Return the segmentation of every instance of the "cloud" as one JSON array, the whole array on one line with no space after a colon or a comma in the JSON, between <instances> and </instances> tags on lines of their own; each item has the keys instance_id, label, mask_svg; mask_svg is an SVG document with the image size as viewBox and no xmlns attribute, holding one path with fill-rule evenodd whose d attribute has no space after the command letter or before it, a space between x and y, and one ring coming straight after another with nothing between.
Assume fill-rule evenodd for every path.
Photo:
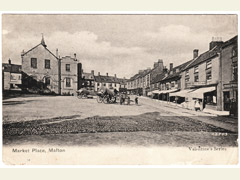
<instances>
[{"instance_id":1,"label":"cloud","mask_svg":"<svg viewBox=\"0 0 240 180\"><path fill-rule=\"evenodd\" d=\"M47 45L48 49L55 53L57 47L60 57L69 55L73 56L74 53L76 53L79 60L83 63L83 67L85 71L95 70L96 73L98 71L104 74L107 72L111 75L116 74L119 76L128 76L133 74L144 67L152 64L151 60L157 59L155 56L148 53L145 48L141 47L134 46L130 47L119 46L115 46L109 41L100 41L98 36L94 33L89 31L81 31L73 33L65 32L61 31L57 31L49 36L46 33L44 36L45 41ZM9 41L7 37L3 37L4 45L4 49L3 56L5 60L10 58L16 63L21 63L20 54L23 49L26 51L39 44L41 40L41 36L36 36L36 34L22 34L18 39L18 44L13 41ZM7 55L12 55L11 57L7 57Z\"/></svg>"}]
</instances>

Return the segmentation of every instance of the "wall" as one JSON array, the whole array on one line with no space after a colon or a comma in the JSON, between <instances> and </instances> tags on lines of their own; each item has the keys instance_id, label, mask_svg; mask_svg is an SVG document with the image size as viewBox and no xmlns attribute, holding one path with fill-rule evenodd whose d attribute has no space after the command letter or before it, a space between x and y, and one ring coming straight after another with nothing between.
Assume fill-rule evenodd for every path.
<instances>
[{"instance_id":1,"label":"wall","mask_svg":"<svg viewBox=\"0 0 240 180\"><path fill-rule=\"evenodd\" d=\"M29 76L34 76L38 79L36 80L42 82L44 81L44 77L50 77L50 84L49 89L54 92L58 94L60 93L59 90L59 83L58 85L59 80L59 76L58 61L56 57L55 57L47 50L41 45L38 46L26 54L22 56L22 71L25 73ZM31 67L31 58L37 58L37 67L36 69ZM45 69L45 59L49 59L50 61L50 69Z\"/></svg>"},{"instance_id":2,"label":"wall","mask_svg":"<svg viewBox=\"0 0 240 180\"><path fill-rule=\"evenodd\" d=\"M4 88L3 86L4 90L9 90L10 88L10 72L4 72Z\"/></svg>"},{"instance_id":3,"label":"wall","mask_svg":"<svg viewBox=\"0 0 240 180\"><path fill-rule=\"evenodd\" d=\"M204 85L217 84L219 79L219 60L220 62L219 56L218 56L211 59L212 65L211 72L212 70L212 77L211 81L207 82L206 77L206 61L198 65L199 71L198 75L199 77L199 82L194 82L194 67L190 68L189 71L189 76L190 78L188 83L192 85L200 83L203 83L200 85ZM185 80L186 71L185 71L182 73L181 84L182 89L186 89L190 87L189 85L187 86L186 87Z\"/></svg>"}]
</instances>

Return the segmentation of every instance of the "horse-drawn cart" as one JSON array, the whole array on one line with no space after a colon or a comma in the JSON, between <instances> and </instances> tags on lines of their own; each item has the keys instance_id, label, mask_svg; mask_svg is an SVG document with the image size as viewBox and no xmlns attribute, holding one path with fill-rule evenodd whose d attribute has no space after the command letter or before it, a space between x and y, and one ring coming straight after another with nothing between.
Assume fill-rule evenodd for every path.
<instances>
[{"instance_id":1,"label":"horse-drawn cart","mask_svg":"<svg viewBox=\"0 0 240 180\"><path fill-rule=\"evenodd\" d=\"M86 98L92 98L91 92L89 90L82 88L83 89L79 89L77 92L77 96L79 99Z\"/></svg>"},{"instance_id":2,"label":"horse-drawn cart","mask_svg":"<svg viewBox=\"0 0 240 180\"><path fill-rule=\"evenodd\" d=\"M107 88L103 89L101 89L97 94L97 102L99 103L103 103L107 104L116 103L118 101L119 101L121 105L125 103L130 104L130 97L126 94L120 93L116 90L113 90L113 91Z\"/></svg>"}]
</instances>

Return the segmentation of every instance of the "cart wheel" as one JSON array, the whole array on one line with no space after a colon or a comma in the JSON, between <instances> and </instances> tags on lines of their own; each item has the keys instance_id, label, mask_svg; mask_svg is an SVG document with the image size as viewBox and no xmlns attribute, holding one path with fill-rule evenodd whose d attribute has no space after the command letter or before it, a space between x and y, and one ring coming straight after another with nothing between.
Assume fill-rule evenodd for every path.
<instances>
[{"instance_id":1,"label":"cart wheel","mask_svg":"<svg viewBox=\"0 0 240 180\"><path fill-rule=\"evenodd\" d=\"M102 97L98 96L97 97L97 101L98 103L102 103Z\"/></svg>"},{"instance_id":2,"label":"cart wheel","mask_svg":"<svg viewBox=\"0 0 240 180\"><path fill-rule=\"evenodd\" d=\"M76 96L80 99L82 99L82 95L80 94L79 94Z\"/></svg>"},{"instance_id":3,"label":"cart wheel","mask_svg":"<svg viewBox=\"0 0 240 180\"><path fill-rule=\"evenodd\" d=\"M108 104L108 98L109 97L105 96L103 98L103 103Z\"/></svg>"}]
</instances>

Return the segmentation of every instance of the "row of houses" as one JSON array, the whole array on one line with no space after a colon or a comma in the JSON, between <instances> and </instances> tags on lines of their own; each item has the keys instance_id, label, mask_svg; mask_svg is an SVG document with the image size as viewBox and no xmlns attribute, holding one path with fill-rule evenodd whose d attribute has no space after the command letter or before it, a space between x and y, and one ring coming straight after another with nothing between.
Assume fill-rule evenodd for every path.
<instances>
[{"instance_id":1,"label":"row of houses","mask_svg":"<svg viewBox=\"0 0 240 180\"><path fill-rule=\"evenodd\" d=\"M169 69L166 69L161 60L154 64L154 68L141 71L128 80L127 85L129 93L135 93L146 96L148 95L154 98L161 100L175 102L184 106L190 109L194 109L194 106L197 100L201 106L201 110L206 109L221 111L230 111L235 114L237 113L238 95L238 58L237 54L238 50L238 35L225 42L218 38L212 40L209 44L209 50L199 55L198 50L197 49L193 50L193 58L178 66L174 67L172 63L170 63ZM150 80L150 82L146 83L146 78Z\"/></svg>"},{"instance_id":2,"label":"row of houses","mask_svg":"<svg viewBox=\"0 0 240 180\"><path fill-rule=\"evenodd\" d=\"M116 89L119 91L126 89L126 78L119 78L115 75L113 76L109 76L108 73L104 76L99 73L95 76L93 70L89 73L83 71L82 64L77 58L75 53L73 57L69 56L61 57L58 54L58 48L55 54L48 49L43 37L42 38L41 43L37 45L29 50L21 53L21 65L13 64L9 58L9 63L2 63L2 73L3 90L21 90L36 93L51 93L64 95L65 94L75 94L78 89L85 88L92 90L98 91L102 87L106 87L110 89Z\"/></svg>"}]
</instances>

